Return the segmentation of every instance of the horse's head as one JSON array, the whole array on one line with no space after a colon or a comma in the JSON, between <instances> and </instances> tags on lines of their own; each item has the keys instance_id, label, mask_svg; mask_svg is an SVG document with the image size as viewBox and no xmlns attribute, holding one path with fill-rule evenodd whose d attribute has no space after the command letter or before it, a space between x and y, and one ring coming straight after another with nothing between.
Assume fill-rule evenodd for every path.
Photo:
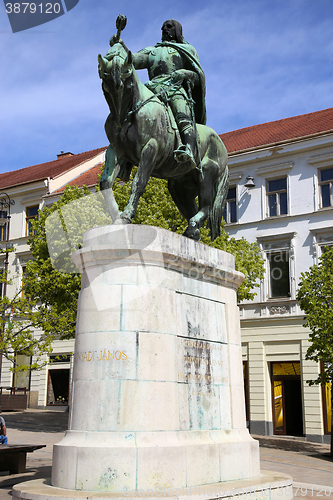
<instances>
[{"instance_id":1,"label":"horse's head","mask_svg":"<svg viewBox=\"0 0 333 500\"><path fill-rule=\"evenodd\" d=\"M99 68L99 74L103 82L102 86L104 94L112 115L117 124L119 128L132 109L134 104L136 94L135 90L138 86L134 83L137 79L132 62L132 53L124 48L121 43L117 43L109 51L104 58L100 55L98 56Z\"/></svg>"},{"instance_id":2,"label":"horse's head","mask_svg":"<svg viewBox=\"0 0 333 500\"><path fill-rule=\"evenodd\" d=\"M106 87L109 91L118 93L123 91L127 79L133 75L132 54L129 50L127 54L121 45L122 50L112 51L109 51L104 58L99 53L98 58L98 64L99 75L106 85Z\"/></svg>"}]
</instances>

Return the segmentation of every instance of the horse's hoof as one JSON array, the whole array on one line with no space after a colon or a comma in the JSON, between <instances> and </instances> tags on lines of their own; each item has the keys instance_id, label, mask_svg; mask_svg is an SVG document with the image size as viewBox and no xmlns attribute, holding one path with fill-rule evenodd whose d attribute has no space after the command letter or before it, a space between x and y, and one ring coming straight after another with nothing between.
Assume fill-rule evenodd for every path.
<instances>
[{"instance_id":1,"label":"horse's hoof","mask_svg":"<svg viewBox=\"0 0 333 500\"><path fill-rule=\"evenodd\" d=\"M113 223L113 225L122 225L131 224L131 220L130 218L119 216Z\"/></svg>"},{"instance_id":2,"label":"horse's hoof","mask_svg":"<svg viewBox=\"0 0 333 500\"><path fill-rule=\"evenodd\" d=\"M197 228L195 229L188 227L183 234L183 236L187 237L196 241L200 241L201 236L200 235L200 230Z\"/></svg>"}]
</instances>

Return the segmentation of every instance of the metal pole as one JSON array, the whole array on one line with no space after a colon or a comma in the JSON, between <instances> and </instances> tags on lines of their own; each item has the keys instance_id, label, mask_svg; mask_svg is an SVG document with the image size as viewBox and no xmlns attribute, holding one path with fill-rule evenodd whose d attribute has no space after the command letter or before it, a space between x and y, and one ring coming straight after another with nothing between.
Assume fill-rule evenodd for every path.
<instances>
[{"instance_id":1,"label":"metal pole","mask_svg":"<svg viewBox=\"0 0 333 500\"><path fill-rule=\"evenodd\" d=\"M8 259L9 253L9 245L10 219L11 218L10 211L10 206L15 204L15 201L9 197L8 193L0 193L0 201L1 209L8 208L7 223L6 246L6 251L5 260L4 277L5 281L4 282L2 298L7 296L7 277L9 261ZM1 334L4 338L5 330L5 309L3 309L2 314L2 320L3 322ZM0 352L0 388L1 386L2 364L2 352ZM2 391L0 391L0 413L2 410L1 401L1 397Z\"/></svg>"}]
</instances>

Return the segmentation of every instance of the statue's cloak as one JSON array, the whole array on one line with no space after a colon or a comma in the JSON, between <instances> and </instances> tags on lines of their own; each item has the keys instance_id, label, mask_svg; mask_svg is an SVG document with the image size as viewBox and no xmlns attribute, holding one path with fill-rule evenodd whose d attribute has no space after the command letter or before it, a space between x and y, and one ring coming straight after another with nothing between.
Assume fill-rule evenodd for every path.
<instances>
[{"instance_id":1,"label":"statue's cloak","mask_svg":"<svg viewBox=\"0 0 333 500\"><path fill-rule=\"evenodd\" d=\"M206 112L205 95L206 91L205 80L205 76L200 64L199 58L195 48L186 42L184 43L179 43L171 41L164 41L156 44L156 47L165 46L171 47L177 50L181 56L184 64L184 68L195 72L199 77L199 84L195 85L192 91L193 100L195 101L194 108L196 123L206 125ZM184 87L186 91L186 93L188 88Z\"/></svg>"}]
</instances>

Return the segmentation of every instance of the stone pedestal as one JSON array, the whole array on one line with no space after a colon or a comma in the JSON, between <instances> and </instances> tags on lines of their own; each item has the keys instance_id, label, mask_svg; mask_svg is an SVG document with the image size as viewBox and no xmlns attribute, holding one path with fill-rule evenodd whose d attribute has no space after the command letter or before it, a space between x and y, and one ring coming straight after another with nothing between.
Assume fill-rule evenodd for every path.
<instances>
[{"instance_id":1,"label":"stone pedestal","mask_svg":"<svg viewBox=\"0 0 333 500\"><path fill-rule=\"evenodd\" d=\"M69 430L63 440L54 447L52 485L62 488L90 491L115 491L185 487L259 476L259 462L258 443L250 437L246 428L238 310L236 300L236 291L243 278L234 268L234 256L165 230L148 226L104 226L85 233L83 248L74 254L73 259L82 272L82 288L79 301Z\"/></svg>"},{"instance_id":2,"label":"stone pedestal","mask_svg":"<svg viewBox=\"0 0 333 500\"><path fill-rule=\"evenodd\" d=\"M93 492L104 492L102 497L141 496L142 490L161 496L160 490L182 490L185 497L194 487L220 484L227 481L240 481L241 486L252 485L257 492L264 483L276 488L291 485L291 477L260 476L258 442L253 440L246 429L239 318L235 293L244 276L234 270L234 258L229 254L159 228L131 225L99 227L85 233L83 248L74 254L73 259L82 272L82 286L79 301L69 429L61 442L54 446L51 486L19 484L13 493L15 498L45 498L51 494L60 498L76 497L94 498ZM179 492L172 495L181 497Z\"/></svg>"}]
</instances>

